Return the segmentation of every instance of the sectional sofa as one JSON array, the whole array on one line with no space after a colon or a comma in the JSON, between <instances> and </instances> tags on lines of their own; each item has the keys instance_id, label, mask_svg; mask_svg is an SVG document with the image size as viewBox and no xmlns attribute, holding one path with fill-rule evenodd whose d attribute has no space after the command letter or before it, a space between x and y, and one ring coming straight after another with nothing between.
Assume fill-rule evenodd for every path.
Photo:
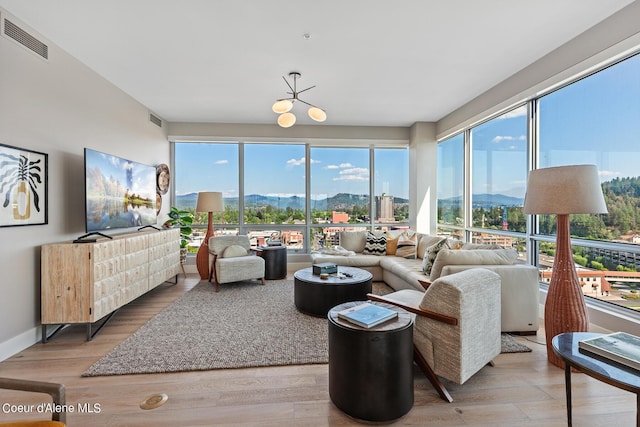
<instances>
[{"instance_id":1,"label":"sectional sofa","mask_svg":"<svg viewBox=\"0 0 640 427\"><path fill-rule=\"evenodd\" d=\"M515 332L523 334L535 334L539 326L539 305L538 301L539 285L538 269L534 266L518 262L516 250L496 246L467 244L451 239L444 240L440 237L425 234L404 232L392 234L372 233L365 231L344 231L339 234L339 247L327 249L311 253L313 264L329 262L341 266L350 266L364 269L372 273L374 281L383 281L395 290L410 289L424 290L424 286L439 277L478 267L486 268L499 274L501 278L501 328L503 332Z\"/></svg>"}]
</instances>

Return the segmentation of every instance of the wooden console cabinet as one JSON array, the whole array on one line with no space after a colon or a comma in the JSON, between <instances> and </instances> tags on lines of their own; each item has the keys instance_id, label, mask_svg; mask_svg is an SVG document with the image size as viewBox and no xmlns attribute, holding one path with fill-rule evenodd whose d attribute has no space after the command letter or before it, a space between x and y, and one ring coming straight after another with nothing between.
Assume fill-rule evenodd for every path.
<instances>
[{"instance_id":1,"label":"wooden console cabinet","mask_svg":"<svg viewBox=\"0 0 640 427\"><path fill-rule=\"evenodd\" d=\"M87 324L87 340L92 339L91 324L111 315L119 308L173 277L177 278L180 269L179 238L179 229L153 230L115 236L111 239L103 238L91 243L77 243L67 242L43 245L41 249L41 305L42 341L47 342L47 325Z\"/></svg>"}]
</instances>

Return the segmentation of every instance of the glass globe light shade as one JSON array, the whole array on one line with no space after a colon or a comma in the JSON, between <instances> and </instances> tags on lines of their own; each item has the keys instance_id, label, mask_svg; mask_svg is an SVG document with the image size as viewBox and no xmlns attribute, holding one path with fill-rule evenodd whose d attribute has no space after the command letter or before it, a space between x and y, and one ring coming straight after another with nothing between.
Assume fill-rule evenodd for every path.
<instances>
[{"instance_id":1,"label":"glass globe light shade","mask_svg":"<svg viewBox=\"0 0 640 427\"><path fill-rule=\"evenodd\" d=\"M283 99L284 100L279 100L274 103L272 107L273 112L280 114L289 112L292 108L293 107L293 103L289 100Z\"/></svg>"},{"instance_id":2,"label":"glass globe light shade","mask_svg":"<svg viewBox=\"0 0 640 427\"><path fill-rule=\"evenodd\" d=\"M318 122L323 122L326 120L327 116L324 110L321 109L317 107L310 107L308 111L308 115L314 120Z\"/></svg>"},{"instance_id":3,"label":"glass globe light shade","mask_svg":"<svg viewBox=\"0 0 640 427\"><path fill-rule=\"evenodd\" d=\"M278 118L277 122L281 127L286 128L290 127L294 125L296 121L296 117L293 113L287 112L288 113L281 114Z\"/></svg>"}]
</instances>

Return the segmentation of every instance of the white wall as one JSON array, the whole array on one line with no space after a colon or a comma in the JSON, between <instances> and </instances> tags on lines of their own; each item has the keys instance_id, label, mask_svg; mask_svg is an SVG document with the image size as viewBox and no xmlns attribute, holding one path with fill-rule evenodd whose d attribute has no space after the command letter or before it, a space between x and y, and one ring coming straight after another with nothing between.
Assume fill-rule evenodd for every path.
<instances>
[{"instance_id":1,"label":"white wall","mask_svg":"<svg viewBox=\"0 0 640 427\"><path fill-rule=\"evenodd\" d=\"M48 186L48 225L40 225L0 228L0 349L0 361L39 340L40 306L40 245L72 239L84 233L83 148L87 147L150 165L169 162L169 145L164 131L149 121L148 109L137 102L15 18L0 8L1 16L6 16L49 46L49 61L45 60L5 36L0 36L0 143L46 153L49 157ZM164 197L163 212L167 211L169 193Z\"/></svg>"}]
</instances>

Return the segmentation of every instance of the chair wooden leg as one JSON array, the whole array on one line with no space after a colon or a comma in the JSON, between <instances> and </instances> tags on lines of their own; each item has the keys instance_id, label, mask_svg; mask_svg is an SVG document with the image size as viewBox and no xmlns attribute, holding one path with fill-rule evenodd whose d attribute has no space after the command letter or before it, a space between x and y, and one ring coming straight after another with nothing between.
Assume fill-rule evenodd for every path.
<instances>
[{"instance_id":1,"label":"chair wooden leg","mask_svg":"<svg viewBox=\"0 0 640 427\"><path fill-rule=\"evenodd\" d=\"M490 367L495 367L495 362L492 360L488 362L487 365L492 366Z\"/></svg>"},{"instance_id":2,"label":"chair wooden leg","mask_svg":"<svg viewBox=\"0 0 640 427\"><path fill-rule=\"evenodd\" d=\"M265 281L264 277L259 279L261 280L261 283L263 285L265 285Z\"/></svg>"},{"instance_id":3,"label":"chair wooden leg","mask_svg":"<svg viewBox=\"0 0 640 427\"><path fill-rule=\"evenodd\" d=\"M447 390L444 385L440 380L435 374L432 369L414 344L414 360L421 369L438 393L442 399L450 403L454 401L451 396Z\"/></svg>"}]
</instances>

